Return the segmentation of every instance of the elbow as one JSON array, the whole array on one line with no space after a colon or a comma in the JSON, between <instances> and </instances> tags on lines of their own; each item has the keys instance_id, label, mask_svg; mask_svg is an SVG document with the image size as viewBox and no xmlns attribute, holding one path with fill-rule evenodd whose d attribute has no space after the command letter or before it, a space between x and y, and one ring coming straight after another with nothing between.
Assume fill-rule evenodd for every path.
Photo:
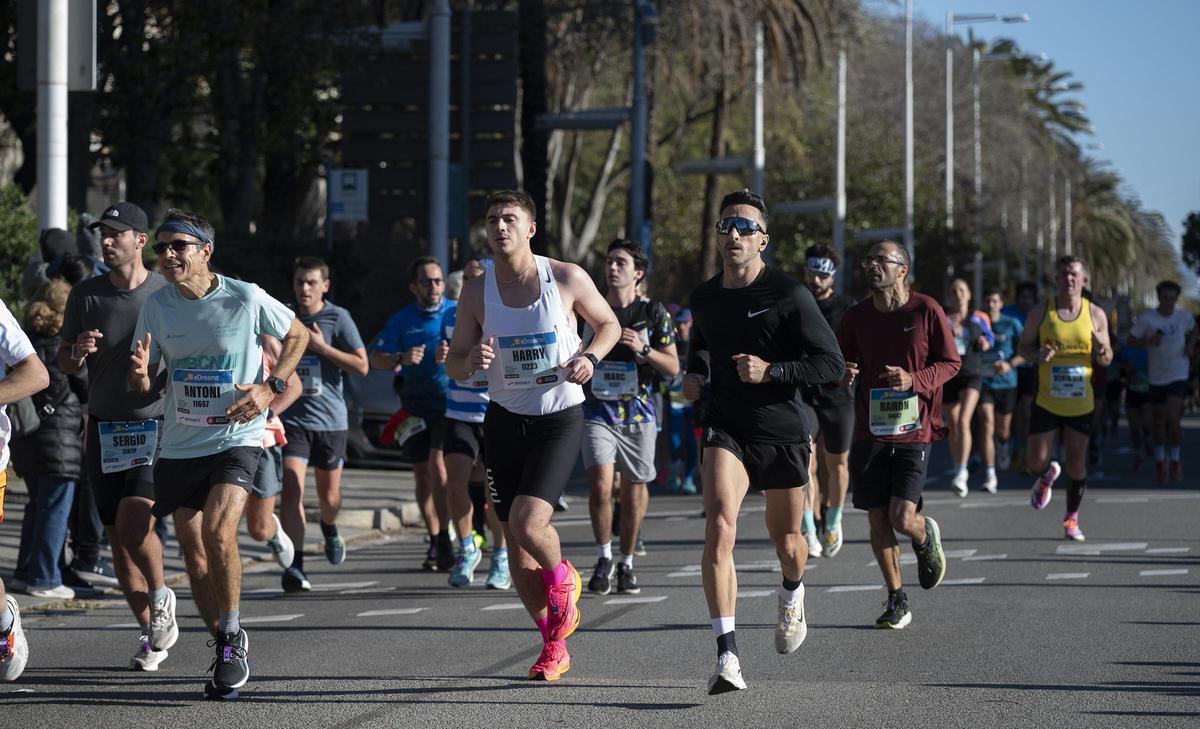
<instances>
[{"instance_id":1,"label":"elbow","mask_svg":"<svg viewBox=\"0 0 1200 729\"><path fill-rule=\"evenodd\" d=\"M371 367L367 357L363 356L357 361L354 369L354 373L360 376L368 376Z\"/></svg>"}]
</instances>

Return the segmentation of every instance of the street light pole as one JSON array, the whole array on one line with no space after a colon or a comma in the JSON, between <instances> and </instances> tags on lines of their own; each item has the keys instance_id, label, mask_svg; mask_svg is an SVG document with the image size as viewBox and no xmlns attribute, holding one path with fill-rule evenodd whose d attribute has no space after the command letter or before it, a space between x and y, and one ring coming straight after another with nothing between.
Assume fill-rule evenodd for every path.
<instances>
[{"instance_id":1,"label":"street light pole","mask_svg":"<svg viewBox=\"0 0 1200 729\"><path fill-rule=\"evenodd\" d=\"M836 189L835 193L834 244L839 260L845 261L845 245L844 241L846 205L845 179L846 175L845 159L846 137L846 50L843 42L838 53L837 116L836 167L835 178ZM834 279L839 294L843 291L845 276L839 276Z\"/></svg>"},{"instance_id":2,"label":"street light pole","mask_svg":"<svg viewBox=\"0 0 1200 729\"><path fill-rule=\"evenodd\" d=\"M905 236L904 244L908 254L910 266L910 277L915 273L914 208L914 171L913 94L913 45L912 0L906 0L906 11L905 100Z\"/></svg>"},{"instance_id":3,"label":"street light pole","mask_svg":"<svg viewBox=\"0 0 1200 729\"><path fill-rule=\"evenodd\" d=\"M982 308L983 265L982 240L980 222L982 202L982 171L980 87L979 77L980 53L978 48L974 48L972 55L973 117L973 197L971 209L972 223L972 240L974 251L973 284L973 295L976 308Z\"/></svg>"}]
</instances>

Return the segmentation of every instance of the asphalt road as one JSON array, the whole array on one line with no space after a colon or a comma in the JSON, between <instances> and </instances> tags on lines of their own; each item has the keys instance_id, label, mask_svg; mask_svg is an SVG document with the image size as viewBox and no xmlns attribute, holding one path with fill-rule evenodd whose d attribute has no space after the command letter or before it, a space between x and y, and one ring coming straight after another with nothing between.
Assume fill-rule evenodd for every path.
<instances>
[{"instance_id":1,"label":"asphalt road","mask_svg":"<svg viewBox=\"0 0 1200 729\"><path fill-rule=\"evenodd\" d=\"M124 670L137 640L124 605L111 598L68 611L30 612L25 619L33 657L20 682L0 687L0 727L243 725L345 727L440 726L1061 726L1197 726L1200 722L1200 527L1200 493L1193 485L1154 489L1143 475L1095 478L1081 516L1087 543L1062 541L1062 490L1044 513L1029 509L1024 478L1007 477L998 496L974 492L963 501L945 491L944 476L930 485L925 511L940 520L950 563L945 583L934 592L921 591L907 547L904 567L913 614L913 625L898 633L872 629L886 595L866 537L866 517L847 511L847 544L837 558L813 560L806 575L809 634L804 646L788 657L774 653L772 637L778 569L763 524L764 501L748 496L740 522L738 640L749 691L708 698L703 689L716 659L699 577L703 525L698 497L655 497L644 533L651 553L636 562L643 590L637 597L584 596L582 629L568 641L574 665L562 683L546 684L522 680L540 645L513 592L447 588L444 576L418 571L424 547L419 535L401 534L355 548L339 568L308 558L314 593L298 597L281 595L277 575L264 564L246 577L242 613L251 641L252 679L236 702L204 702L200 692L212 655L185 590L180 592L181 638L157 674ZM568 553L586 578L595 557L581 500L557 520Z\"/></svg>"}]
</instances>

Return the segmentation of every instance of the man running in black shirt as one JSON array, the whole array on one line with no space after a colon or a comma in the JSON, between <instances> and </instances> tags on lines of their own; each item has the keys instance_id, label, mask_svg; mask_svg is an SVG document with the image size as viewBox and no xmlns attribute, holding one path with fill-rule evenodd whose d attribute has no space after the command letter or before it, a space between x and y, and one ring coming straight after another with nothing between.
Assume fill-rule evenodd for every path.
<instances>
[{"instance_id":1,"label":"man running in black shirt","mask_svg":"<svg viewBox=\"0 0 1200 729\"><path fill-rule=\"evenodd\" d=\"M808 552L801 531L809 455L809 427L801 405L800 389L839 380L845 367L835 338L809 291L801 283L766 265L760 256L767 244L765 204L760 196L745 190L728 194L721 202L721 219L717 226L723 271L694 289L690 299L695 325L682 394L695 402L706 380L711 387L711 400L703 418L702 467L707 533L701 573L718 649L718 666L708 685L710 695L744 689L735 640L736 575L733 560L738 512L749 487L766 491L766 526L778 555L783 576L775 636L776 649L782 654L796 650L806 637L803 575Z\"/></svg>"}]
</instances>

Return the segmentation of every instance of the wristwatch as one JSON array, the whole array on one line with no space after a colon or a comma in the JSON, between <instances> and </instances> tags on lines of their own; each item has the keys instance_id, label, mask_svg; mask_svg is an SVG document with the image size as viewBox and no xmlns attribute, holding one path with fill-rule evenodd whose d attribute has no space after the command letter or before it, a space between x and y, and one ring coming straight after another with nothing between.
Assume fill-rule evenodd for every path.
<instances>
[{"instance_id":1,"label":"wristwatch","mask_svg":"<svg viewBox=\"0 0 1200 729\"><path fill-rule=\"evenodd\" d=\"M784 374L783 368L780 364L774 363L768 366L767 373L771 380L777 382L783 382Z\"/></svg>"},{"instance_id":2,"label":"wristwatch","mask_svg":"<svg viewBox=\"0 0 1200 729\"><path fill-rule=\"evenodd\" d=\"M647 357L652 350L652 347L646 342L640 352L640 357Z\"/></svg>"},{"instance_id":3,"label":"wristwatch","mask_svg":"<svg viewBox=\"0 0 1200 729\"><path fill-rule=\"evenodd\" d=\"M287 386L286 381L273 375L266 378L264 382L271 390L276 395L282 394L285 390Z\"/></svg>"},{"instance_id":4,"label":"wristwatch","mask_svg":"<svg viewBox=\"0 0 1200 729\"><path fill-rule=\"evenodd\" d=\"M589 360L594 368L598 366L599 362L598 358L594 354L585 351L581 355Z\"/></svg>"}]
</instances>

